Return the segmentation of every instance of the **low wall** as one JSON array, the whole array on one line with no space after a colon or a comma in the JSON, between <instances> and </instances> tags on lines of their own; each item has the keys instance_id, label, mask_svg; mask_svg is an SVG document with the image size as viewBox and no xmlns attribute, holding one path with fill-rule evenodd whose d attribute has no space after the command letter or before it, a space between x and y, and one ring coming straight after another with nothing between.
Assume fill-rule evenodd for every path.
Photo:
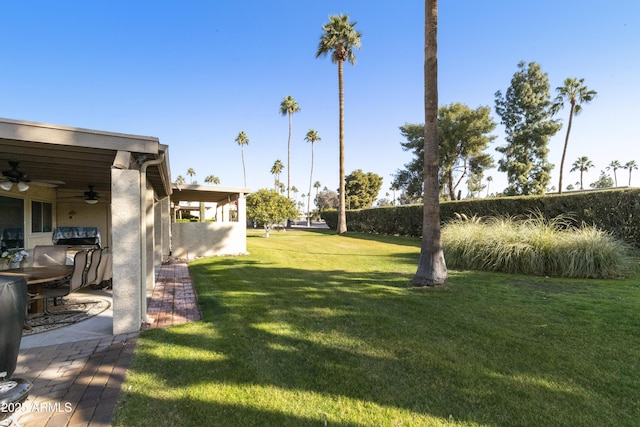
<instances>
[{"instance_id":1,"label":"low wall","mask_svg":"<svg viewBox=\"0 0 640 427\"><path fill-rule=\"evenodd\" d=\"M199 257L246 254L246 224L235 222L189 222L187 223L171 223L172 234L171 241L171 257L178 258L192 259Z\"/></svg>"}]
</instances>

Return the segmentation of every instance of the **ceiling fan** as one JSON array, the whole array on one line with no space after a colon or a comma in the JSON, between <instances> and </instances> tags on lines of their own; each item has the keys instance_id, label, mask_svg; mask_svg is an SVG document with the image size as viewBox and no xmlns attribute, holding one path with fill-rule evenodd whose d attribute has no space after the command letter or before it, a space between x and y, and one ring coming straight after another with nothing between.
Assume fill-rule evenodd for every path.
<instances>
[{"instance_id":1,"label":"ceiling fan","mask_svg":"<svg viewBox=\"0 0 640 427\"><path fill-rule=\"evenodd\" d=\"M96 204L98 201L98 197L99 199L98 193L93 190L94 186L90 184L88 185L89 191L84 192L84 197L85 203L90 204Z\"/></svg>"},{"instance_id":2,"label":"ceiling fan","mask_svg":"<svg viewBox=\"0 0 640 427\"><path fill-rule=\"evenodd\" d=\"M89 190L84 192L83 195L72 196L64 197L60 197L59 200L64 199L80 199L78 198L84 199L85 203L90 204L94 204L98 203L98 199L100 198L99 194L94 190L95 185L89 184L88 186Z\"/></svg>"},{"instance_id":3,"label":"ceiling fan","mask_svg":"<svg viewBox=\"0 0 640 427\"><path fill-rule=\"evenodd\" d=\"M30 188L28 183L35 185L49 187L55 187L59 185L63 185L64 181L42 180L32 181L27 175L19 169L20 162L13 160L8 161L10 168L9 170L2 171L2 177L0 177L0 188L7 191L11 189L14 184L15 184L20 192L26 191Z\"/></svg>"}]
</instances>

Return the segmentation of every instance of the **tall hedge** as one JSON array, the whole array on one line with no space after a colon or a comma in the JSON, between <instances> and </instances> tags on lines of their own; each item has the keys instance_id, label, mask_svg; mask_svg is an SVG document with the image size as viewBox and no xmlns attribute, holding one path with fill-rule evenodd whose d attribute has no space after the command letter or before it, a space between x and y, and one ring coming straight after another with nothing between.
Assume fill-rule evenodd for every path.
<instances>
[{"instance_id":1,"label":"tall hedge","mask_svg":"<svg viewBox=\"0 0 640 427\"><path fill-rule=\"evenodd\" d=\"M585 224L594 225L628 242L640 247L640 189L613 189L556 195L504 197L441 202L440 211L442 224L454 218L456 213L471 216L522 216L540 212L545 219L551 219L561 215L569 215L577 225ZM347 224L349 230L370 233L420 237L422 233L422 205L410 205L347 211ZM330 228L335 229L337 222L337 212L327 210L322 216Z\"/></svg>"}]
</instances>

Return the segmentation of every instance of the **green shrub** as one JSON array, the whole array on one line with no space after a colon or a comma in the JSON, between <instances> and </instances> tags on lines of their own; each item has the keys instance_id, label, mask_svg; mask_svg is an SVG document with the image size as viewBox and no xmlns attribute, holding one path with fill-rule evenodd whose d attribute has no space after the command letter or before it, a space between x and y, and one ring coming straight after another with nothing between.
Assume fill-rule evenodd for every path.
<instances>
[{"instance_id":1,"label":"green shrub","mask_svg":"<svg viewBox=\"0 0 640 427\"><path fill-rule=\"evenodd\" d=\"M631 250L628 245L608 233L591 226L574 227L572 219L566 216L560 216L550 220L544 219L540 213L525 219L492 217L485 219L463 216L446 224L442 230L442 238L447 265L453 268L492 271L560 277L585 278L609 278L621 276L629 271L631 256Z\"/></svg>"},{"instance_id":2,"label":"green shrub","mask_svg":"<svg viewBox=\"0 0 640 427\"><path fill-rule=\"evenodd\" d=\"M592 225L640 248L640 189L612 189L558 195L503 197L441 202L440 207L440 217L443 224L454 219L456 214L464 214L469 217L476 216L484 217L493 216L497 217L526 215L539 211L547 221L562 215L569 215L573 226L578 227L582 224ZM419 237L422 233L422 205L417 205L387 207L353 211L347 211L347 225L349 230L371 233ZM335 229L337 222L337 211L330 211L322 215L329 227Z\"/></svg>"}]
</instances>

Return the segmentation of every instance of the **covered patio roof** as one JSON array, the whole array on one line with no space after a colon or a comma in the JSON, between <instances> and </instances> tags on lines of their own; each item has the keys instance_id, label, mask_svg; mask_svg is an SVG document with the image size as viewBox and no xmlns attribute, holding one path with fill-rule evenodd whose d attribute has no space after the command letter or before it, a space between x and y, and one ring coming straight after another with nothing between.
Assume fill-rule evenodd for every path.
<instances>
[{"instance_id":1,"label":"covered patio roof","mask_svg":"<svg viewBox=\"0 0 640 427\"><path fill-rule=\"evenodd\" d=\"M44 183L55 183L58 188L63 189L86 191L88 185L93 185L96 192L108 192L111 188L111 168L119 151L130 152L134 160L140 163L149 160L154 160L165 154L165 161L148 169L147 178L160 197L168 196L171 192L168 152L168 147L159 143L159 138L99 131L0 118L0 172L9 169L9 160L20 162L19 170L26 174L33 184Z\"/></svg>"},{"instance_id":2,"label":"covered patio roof","mask_svg":"<svg viewBox=\"0 0 640 427\"><path fill-rule=\"evenodd\" d=\"M171 200L176 206L181 202L213 202L221 205L232 202L237 200L240 195L250 193L250 188L244 187L230 187L215 185L182 184L172 183L173 190L171 196Z\"/></svg>"}]
</instances>

